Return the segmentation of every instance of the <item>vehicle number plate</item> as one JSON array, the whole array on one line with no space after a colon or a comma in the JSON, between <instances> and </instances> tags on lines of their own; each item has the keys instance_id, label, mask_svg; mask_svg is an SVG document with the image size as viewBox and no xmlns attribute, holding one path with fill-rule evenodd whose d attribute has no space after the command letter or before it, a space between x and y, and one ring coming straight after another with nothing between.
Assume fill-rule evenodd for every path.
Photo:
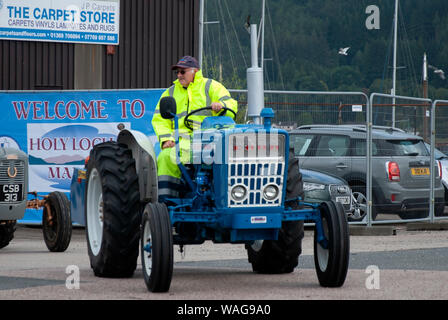
<instances>
[{"instance_id":1,"label":"vehicle number plate","mask_svg":"<svg viewBox=\"0 0 448 320\"><path fill-rule=\"evenodd\" d=\"M430 173L429 168L425 167L423 168L411 168L411 171L412 175L429 175Z\"/></svg>"},{"instance_id":2,"label":"vehicle number plate","mask_svg":"<svg viewBox=\"0 0 448 320\"><path fill-rule=\"evenodd\" d=\"M350 197L346 196L342 197L336 197L336 202L338 202L344 205L350 204Z\"/></svg>"},{"instance_id":3,"label":"vehicle number plate","mask_svg":"<svg viewBox=\"0 0 448 320\"><path fill-rule=\"evenodd\" d=\"M262 223L264 224L267 223L267 217L265 216L252 216L251 219L251 224Z\"/></svg>"},{"instance_id":4,"label":"vehicle number plate","mask_svg":"<svg viewBox=\"0 0 448 320\"><path fill-rule=\"evenodd\" d=\"M0 202L15 202L22 201L23 199L23 185L21 184L3 184L5 185L0 185Z\"/></svg>"}]
</instances>

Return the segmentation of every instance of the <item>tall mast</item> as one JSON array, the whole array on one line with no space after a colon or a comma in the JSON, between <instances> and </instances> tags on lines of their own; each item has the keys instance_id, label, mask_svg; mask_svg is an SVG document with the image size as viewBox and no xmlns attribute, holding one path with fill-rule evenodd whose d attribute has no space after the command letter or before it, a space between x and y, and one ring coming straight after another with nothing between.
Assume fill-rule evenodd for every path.
<instances>
[{"instance_id":1,"label":"tall mast","mask_svg":"<svg viewBox=\"0 0 448 320\"><path fill-rule=\"evenodd\" d=\"M202 68L203 50L203 43L204 23L204 0L200 0L199 22L199 55L198 60L200 68Z\"/></svg>"},{"instance_id":2,"label":"tall mast","mask_svg":"<svg viewBox=\"0 0 448 320\"><path fill-rule=\"evenodd\" d=\"M265 0L263 0L262 3L262 20L261 43L261 68L264 69L264 40L265 22Z\"/></svg>"},{"instance_id":3,"label":"tall mast","mask_svg":"<svg viewBox=\"0 0 448 320\"><path fill-rule=\"evenodd\" d=\"M399 0L395 0L395 4L394 25L394 39L393 66L393 80L392 78L393 85L391 93L393 96L397 95L396 94L396 75L397 65L396 67L397 61L397 44L398 12L398 4ZM392 119L392 127L395 127L395 100L397 100L393 97Z\"/></svg>"}]
</instances>

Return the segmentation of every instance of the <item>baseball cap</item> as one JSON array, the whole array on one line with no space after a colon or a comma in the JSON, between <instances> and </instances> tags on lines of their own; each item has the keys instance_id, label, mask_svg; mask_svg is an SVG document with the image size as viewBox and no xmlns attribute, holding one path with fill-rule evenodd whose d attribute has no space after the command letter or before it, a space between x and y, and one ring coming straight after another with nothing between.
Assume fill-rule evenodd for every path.
<instances>
[{"instance_id":1,"label":"baseball cap","mask_svg":"<svg viewBox=\"0 0 448 320\"><path fill-rule=\"evenodd\" d=\"M170 68L173 70L177 68L200 68L199 65L198 61L193 57L191 56L183 56L177 63Z\"/></svg>"}]
</instances>

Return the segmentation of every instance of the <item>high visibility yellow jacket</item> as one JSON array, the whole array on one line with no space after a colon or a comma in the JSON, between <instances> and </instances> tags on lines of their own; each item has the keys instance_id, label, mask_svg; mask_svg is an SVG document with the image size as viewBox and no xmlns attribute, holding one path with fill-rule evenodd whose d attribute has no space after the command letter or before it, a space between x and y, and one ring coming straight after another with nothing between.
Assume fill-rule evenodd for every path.
<instances>
[{"instance_id":1,"label":"high visibility yellow jacket","mask_svg":"<svg viewBox=\"0 0 448 320\"><path fill-rule=\"evenodd\" d=\"M203 77L202 71L200 70L195 73L194 82L193 80L186 89L180 84L179 80L175 80L173 85L164 92L161 97L171 96L176 100L177 108L177 115L179 119L179 131L180 135L187 133L191 134L192 131L185 126L184 121L185 116L190 112L197 109L209 106L214 102L219 102L224 106L237 112L237 101L231 98L229 91L220 83L217 81ZM159 110L160 104L160 100L156 107L152 121L152 125L161 145L168 140L174 141L174 120L162 118ZM196 124L200 124L205 117L219 114L221 111L216 113L211 110L205 110L188 117ZM227 111L226 115L234 117L233 113ZM195 125L194 128L199 127Z\"/></svg>"}]
</instances>

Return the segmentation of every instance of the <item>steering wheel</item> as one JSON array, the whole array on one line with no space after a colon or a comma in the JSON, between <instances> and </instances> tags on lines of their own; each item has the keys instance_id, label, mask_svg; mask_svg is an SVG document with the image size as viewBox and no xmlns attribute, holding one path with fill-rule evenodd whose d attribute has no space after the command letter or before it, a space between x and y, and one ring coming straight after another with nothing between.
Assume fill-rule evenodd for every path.
<instances>
[{"instance_id":1,"label":"steering wheel","mask_svg":"<svg viewBox=\"0 0 448 320\"><path fill-rule=\"evenodd\" d=\"M207 107L200 108L192 111L188 113L184 119L184 125L189 129L193 131L193 124L194 124L193 120L189 119L189 117L195 114L204 110L212 110L212 108L211 106L207 106ZM223 106L218 116L222 116L226 114L228 110L229 111L232 112L236 118L236 113L235 111L231 109Z\"/></svg>"}]
</instances>

